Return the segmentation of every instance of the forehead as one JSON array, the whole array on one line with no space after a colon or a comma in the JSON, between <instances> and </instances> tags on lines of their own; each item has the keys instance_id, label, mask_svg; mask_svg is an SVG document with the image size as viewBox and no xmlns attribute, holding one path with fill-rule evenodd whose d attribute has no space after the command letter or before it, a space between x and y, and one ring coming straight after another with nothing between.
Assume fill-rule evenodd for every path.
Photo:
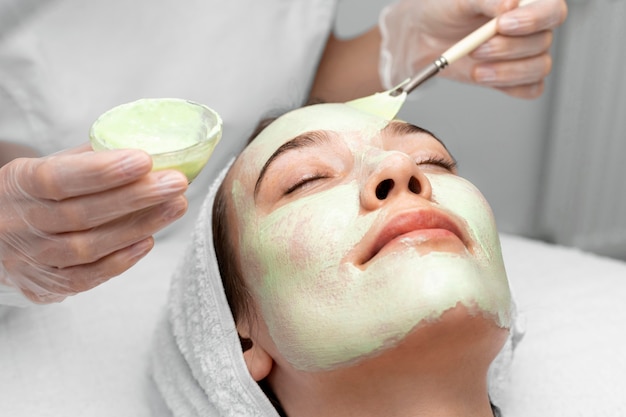
<instances>
[{"instance_id":1,"label":"forehead","mask_svg":"<svg viewBox=\"0 0 626 417\"><path fill-rule=\"evenodd\" d=\"M290 112L282 116L273 122L258 135L239 157L239 166L250 173L254 172L258 173L269 158L281 145L303 133L318 130L326 130L340 133L358 131L362 137L374 136L390 122L388 120L369 114L340 103L321 104L304 107Z\"/></svg>"}]
</instances>

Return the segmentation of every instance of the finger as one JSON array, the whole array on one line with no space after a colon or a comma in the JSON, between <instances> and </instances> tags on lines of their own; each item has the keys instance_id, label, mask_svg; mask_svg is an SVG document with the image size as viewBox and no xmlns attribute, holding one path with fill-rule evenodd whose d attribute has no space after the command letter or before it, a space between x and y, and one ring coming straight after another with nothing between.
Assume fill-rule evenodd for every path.
<instances>
[{"instance_id":1,"label":"finger","mask_svg":"<svg viewBox=\"0 0 626 417\"><path fill-rule=\"evenodd\" d=\"M462 1L459 8L467 8L469 9L463 13L478 15L483 15L492 18L500 15L518 6L518 0L475 0L471 1Z\"/></svg>"},{"instance_id":2,"label":"finger","mask_svg":"<svg viewBox=\"0 0 626 417\"><path fill-rule=\"evenodd\" d=\"M510 87L496 88L500 91L510 96L518 98L527 99L533 99L539 97L543 94L545 87L545 83L546 82L542 81L537 83L526 85L521 85Z\"/></svg>"},{"instance_id":3,"label":"finger","mask_svg":"<svg viewBox=\"0 0 626 417\"><path fill-rule=\"evenodd\" d=\"M519 85L529 85L539 82L549 75L552 67L552 57L548 54L544 54L534 57L502 62L497 62L480 64L475 66L472 72L472 77L475 82L485 86L500 88L507 87L513 87Z\"/></svg>"},{"instance_id":4,"label":"finger","mask_svg":"<svg viewBox=\"0 0 626 417\"><path fill-rule=\"evenodd\" d=\"M522 7L516 8L499 16L497 23L497 30L500 34L512 36L526 35L537 32L556 28L563 23L567 15L567 6L565 0L538 0Z\"/></svg>"},{"instance_id":5,"label":"finger","mask_svg":"<svg viewBox=\"0 0 626 417\"><path fill-rule=\"evenodd\" d=\"M34 228L50 234L86 230L109 222L126 215L164 202L182 194L186 191L188 184L186 177L180 172L173 170L153 172L130 184L103 192L69 199L58 202L46 202L30 208L28 215L29 222ZM53 217L49 213L54 213Z\"/></svg>"},{"instance_id":6,"label":"finger","mask_svg":"<svg viewBox=\"0 0 626 417\"><path fill-rule=\"evenodd\" d=\"M72 283L72 290L76 293L84 292L93 288L124 272L134 265L150 251L154 245L154 239L150 237L138 242L131 246L115 252L91 264L81 265L65 269L66 275Z\"/></svg>"},{"instance_id":7,"label":"finger","mask_svg":"<svg viewBox=\"0 0 626 417\"><path fill-rule=\"evenodd\" d=\"M30 272L25 275L29 278L22 281L29 284L19 287L24 295L32 301L39 304L59 302L69 296L89 290L124 272L134 265L154 247L154 239L149 237L128 247L113 253L91 264L81 265L61 269L50 267L41 268L37 271L33 271L31 264L24 267Z\"/></svg>"},{"instance_id":8,"label":"finger","mask_svg":"<svg viewBox=\"0 0 626 417\"><path fill-rule=\"evenodd\" d=\"M58 201L72 197L99 192L133 182L150 171L152 166L152 160L147 153L137 150L124 149L111 151L58 154L44 158L24 160L20 162L25 165L18 170L16 180L21 188L33 197Z\"/></svg>"},{"instance_id":9,"label":"finger","mask_svg":"<svg viewBox=\"0 0 626 417\"><path fill-rule=\"evenodd\" d=\"M86 142L82 144L71 148L65 149L54 153L51 155L65 155L78 154L88 152L93 152L93 149L90 143Z\"/></svg>"},{"instance_id":10,"label":"finger","mask_svg":"<svg viewBox=\"0 0 626 417\"><path fill-rule=\"evenodd\" d=\"M140 211L95 228L86 231L60 234L41 241L39 247L34 248L37 252L36 258L39 263L59 268L66 268L79 265L93 263L115 252L131 246L153 235L158 231L183 216L187 209L187 200L183 195L177 198L149 209Z\"/></svg>"},{"instance_id":11,"label":"finger","mask_svg":"<svg viewBox=\"0 0 626 417\"><path fill-rule=\"evenodd\" d=\"M497 36L493 38L473 51L470 55L472 58L481 61L490 61L509 60L536 56L544 53L548 51L553 41L553 35L552 31L544 31L534 34L521 37Z\"/></svg>"}]
</instances>

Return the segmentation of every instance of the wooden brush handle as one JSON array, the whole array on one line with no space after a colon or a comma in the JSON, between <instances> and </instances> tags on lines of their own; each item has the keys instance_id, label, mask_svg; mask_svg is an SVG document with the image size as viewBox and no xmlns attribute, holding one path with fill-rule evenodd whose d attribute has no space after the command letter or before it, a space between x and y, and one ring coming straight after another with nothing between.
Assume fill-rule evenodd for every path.
<instances>
[{"instance_id":1,"label":"wooden brush handle","mask_svg":"<svg viewBox=\"0 0 626 417\"><path fill-rule=\"evenodd\" d=\"M497 16L467 36L443 53L442 56L446 60L448 64L451 64L458 59L468 54L495 35L497 26ZM537 0L520 0L518 7L522 7Z\"/></svg>"}]
</instances>

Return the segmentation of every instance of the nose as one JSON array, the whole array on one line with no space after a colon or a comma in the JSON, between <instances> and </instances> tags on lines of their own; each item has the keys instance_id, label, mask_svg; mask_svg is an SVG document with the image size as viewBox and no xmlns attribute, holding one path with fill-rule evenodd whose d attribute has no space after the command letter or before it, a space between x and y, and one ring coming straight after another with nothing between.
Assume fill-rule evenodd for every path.
<instances>
[{"instance_id":1,"label":"nose","mask_svg":"<svg viewBox=\"0 0 626 417\"><path fill-rule=\"evenodd\" d=\"M396 151L388 151L384 158L380 159L377 165L367 174L361 190L361 204L367 210L374 210L382 206L387 201L399 195L406 194L417 196L427 199L431 199L432 193L431 185L428 179L416 163L409 155Z\"/></svg>"}]
</instances>

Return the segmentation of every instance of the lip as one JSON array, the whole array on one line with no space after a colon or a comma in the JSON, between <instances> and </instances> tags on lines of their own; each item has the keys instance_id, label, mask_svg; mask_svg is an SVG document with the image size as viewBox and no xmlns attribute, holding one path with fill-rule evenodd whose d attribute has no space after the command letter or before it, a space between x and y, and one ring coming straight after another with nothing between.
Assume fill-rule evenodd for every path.
<instances>
[{"instance_id":1,"label":"lip","mask_svg":"<svg viewBox=\"0 0 626 417\"><path fill-rule=\"evenodd\" d=\"M391 243L403 237L414 240L431 241L445 239L456 239L460 241L466 249L471 249L470 240L466 233L464 228L452 217L436 209L431 208L399 214L386 223L379 232L375 233L375 237L366 244L366 248L358 264L362 265L367 263L375 257L387 246Z\"/></svg>"}]
</instances>

